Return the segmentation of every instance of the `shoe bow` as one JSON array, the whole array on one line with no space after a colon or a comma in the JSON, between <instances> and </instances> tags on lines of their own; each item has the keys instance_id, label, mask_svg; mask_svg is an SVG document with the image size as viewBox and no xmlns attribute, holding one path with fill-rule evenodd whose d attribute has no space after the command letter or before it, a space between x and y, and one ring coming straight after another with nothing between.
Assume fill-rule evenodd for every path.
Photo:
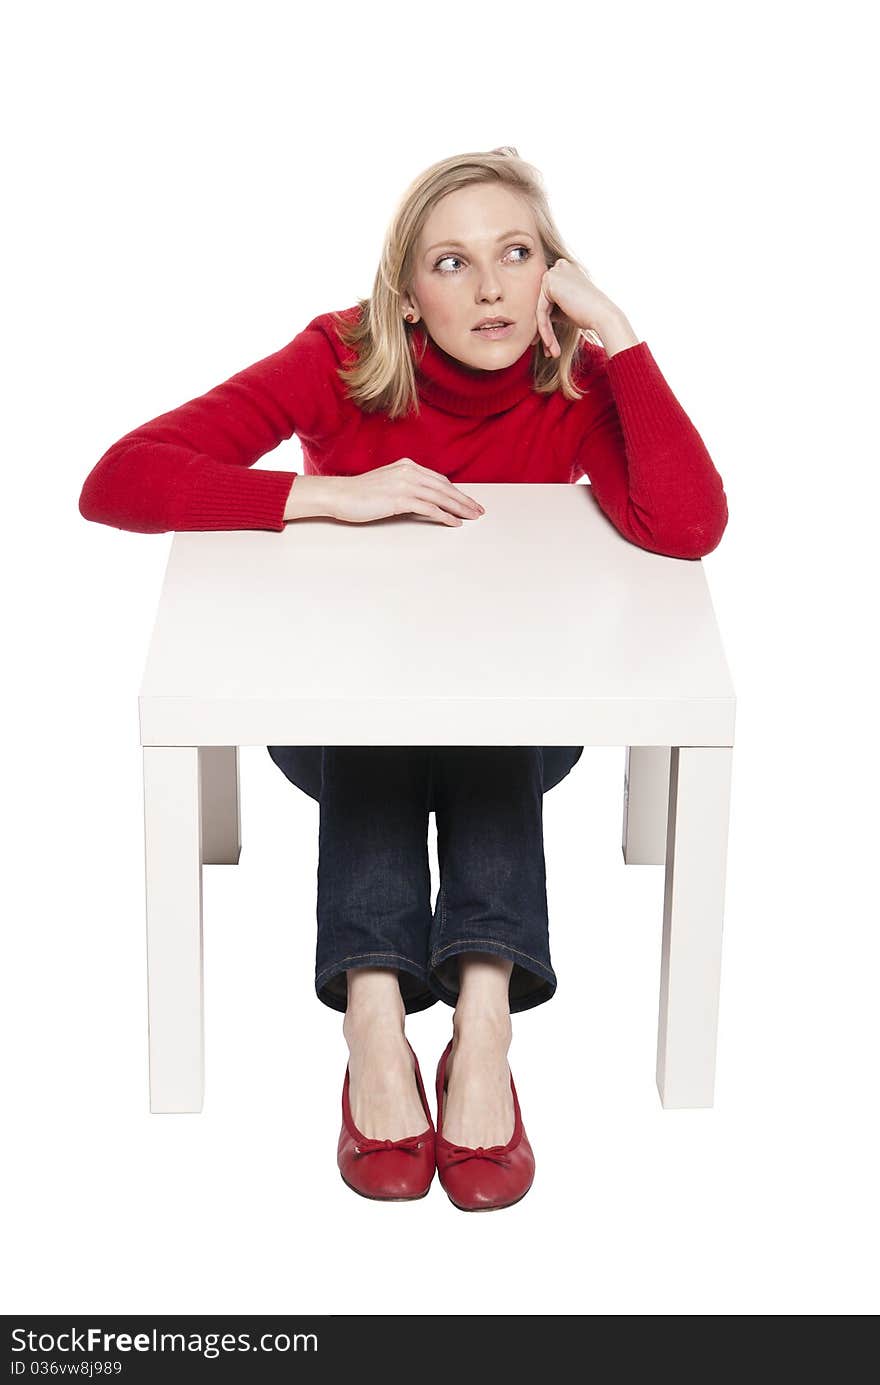
<instances>
[{"instance_id":1,"label":"shoe bow","mask_svg":"<svg viewBox=\"0 0 880 1385\"><path fill-rule=\"evenodd\" d=\"M502 1165L509 1165L511 1161L509 1155L506 1151L506 1146L497 1145L492 1147L453 1147L445 1153L445 1164L455 1164L473 1158L482 1158L491 1160Z\"/></svg>"},{"instance_id":2,"label":"shoe bow","mask_svg":"<svg viewBox=\"0 0 880 1385\"><path fill-rule=\"evenodd\" d=\"M354 1148L354 1154L363 1155L392 1149L401 1150L415 1154L423 1147L424 1137L420 1136L403 1137L399 1140L360 1138Z\"/></svg>"}]
</instances>

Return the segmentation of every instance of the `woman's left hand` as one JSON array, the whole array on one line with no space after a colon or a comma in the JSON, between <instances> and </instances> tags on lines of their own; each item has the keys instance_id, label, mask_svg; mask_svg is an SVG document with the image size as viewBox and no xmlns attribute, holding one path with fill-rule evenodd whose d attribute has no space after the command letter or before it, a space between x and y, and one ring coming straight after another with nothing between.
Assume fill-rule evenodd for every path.
<instances>
[{"instance_id":1,"label":"woman's left hand","mask_svg":"<svg viewBox=\"0 0 880 1385\"><path fill-rule=\"evenodd\" d=\"M561 351L553 326L551 311L555 306L581 329L592 329L602 336L603 328L611 318L623 316L620 309L575 265L560 257L545 273L542 279L536 313L538 331L543 341L545 356L559 356Z\"/></svg>"}]
</instances>

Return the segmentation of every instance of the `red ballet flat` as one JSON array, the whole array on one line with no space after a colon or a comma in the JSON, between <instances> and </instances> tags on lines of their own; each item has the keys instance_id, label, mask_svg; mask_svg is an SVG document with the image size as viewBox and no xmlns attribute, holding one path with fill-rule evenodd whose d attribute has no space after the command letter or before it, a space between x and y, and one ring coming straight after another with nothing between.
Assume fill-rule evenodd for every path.
<instances>
[{"instance_id":1,"label":"red ballet flat","mask_svg":"<svg viewBox=\"0 0 880 1385\"><path fill-rule=\"evenodd\" d=\"M350 1089L350 1073L347 1065L342 1094L342 1125L338 1143L337 1162L343 1181L356 1193L371 1199L393 1201L416 1200L427 1194L435 1172L435 1132L416 1055L406 1040L413 1058L415 1076L422 1105L429 1125L421 1134L393 1140L368 1138L357 1129L352 1119L349 1097Z\"/></svg>"},{"instance_id":2,"label":"red ballet flat","mask_svg":"<svg viewBox=\"0 0 880 1385\"><path fill-rule=\"evenodd\" d=\"M472 1148L453 1144L443 1137L443 1106L446 1093L446 1067L453 1043L451 1039L439 1061L436 1080L437 1118L435 1142L438 1179L453 1204L461 1210L470 1211L496 1210L513 1205L525 1196L532 1184L535 1170L535 1158L523 1125L515 1085L511 1073L511 1087L514 1109L514 1128L510 1141L504 1145Z\"/></svg>"}]
</instances>

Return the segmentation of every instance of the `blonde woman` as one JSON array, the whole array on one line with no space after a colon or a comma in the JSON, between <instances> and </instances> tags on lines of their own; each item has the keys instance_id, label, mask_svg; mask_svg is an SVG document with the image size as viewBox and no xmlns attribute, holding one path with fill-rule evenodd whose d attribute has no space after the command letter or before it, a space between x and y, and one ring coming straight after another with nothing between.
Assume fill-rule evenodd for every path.
<instances>
[{"instance_id":1,"label":"blonde woman","mask_svg":"<svg viewBox=\"0 0 880 1385\"><path fill-rule=\"evenodd\" d=\"M84 518L142 532L254 528L276 531L306 515L359 524L409 514L452 527L479 522L483 511L467 492L473 482L572 483L587 475L599 507L628 542L668 556L696 560L716 548L727 524L723 483L699 435L620 307L601 291L563 243L536 170L508 148L449 157L429 167L406 189L388 228L371 295L350 308L320 315L286 345L205 394L137 428L110 447L85 481L79 505ZM287 777L320 804L315 988L321 1002L342 1013L348 1049L336 1163L346 1184L367 1197L398 1201L426 1195L435 1172L452 1203L464 1210L492 1210L516 1203L532 1185L535 1166L507 1057L512 1036L511 1014L550 1001L558 984L550 959L542 823L543 794L572 769L583 747L271 747L267 751ZM404 1018L440 1000L453 1008L452 1035L436 1068L436 1127ZM303 448L304 474L252 468L257 460L296 432ZM435 812L441 884L433 911L427 847L428 813Z\"/></svg>"}]
</instances>

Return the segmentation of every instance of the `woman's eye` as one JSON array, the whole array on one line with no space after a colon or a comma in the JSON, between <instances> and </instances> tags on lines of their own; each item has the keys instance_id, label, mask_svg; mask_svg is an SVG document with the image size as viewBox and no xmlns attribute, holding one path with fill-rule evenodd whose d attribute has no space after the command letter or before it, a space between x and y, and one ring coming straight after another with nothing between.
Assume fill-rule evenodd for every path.
<instances>
[{"instance_id":1,"label":"woman's eye","mask_svg":"<svg viewBox=\"0 0 880 1385\"><path fill-rule=\"evenodd\" d=\"M439 269L440 265L449 260L453 260L461 262L460 257L452 254L448 254L438 259L435 264L435 269ZM519 263L525 263L525 259L531 256L531 251L528 247L522 246L514 246L511 251L520 250L524 252L525 258L514 262ZM444 271L453 274L460 272L460 270Z\"/></svg>"}]
</instances>

